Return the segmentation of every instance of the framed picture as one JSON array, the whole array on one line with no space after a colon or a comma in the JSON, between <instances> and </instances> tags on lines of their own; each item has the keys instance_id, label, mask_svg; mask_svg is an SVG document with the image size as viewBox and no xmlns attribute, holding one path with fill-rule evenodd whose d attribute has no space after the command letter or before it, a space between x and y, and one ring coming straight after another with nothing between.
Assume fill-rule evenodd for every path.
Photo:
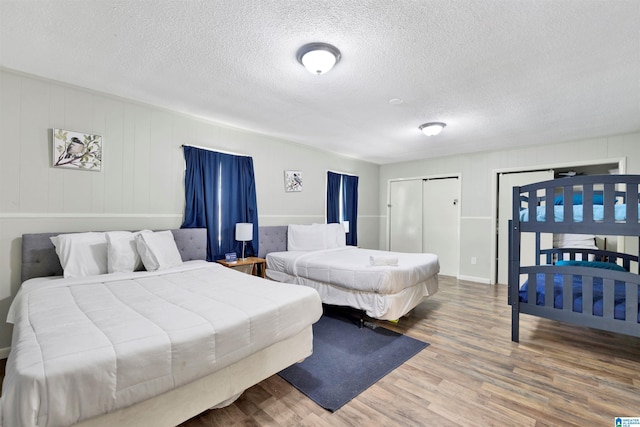
<instances>
[{"instance_id":1,"label":"framed picture","mask_svg":"<svg viewBox=\"0 0 640 427\"><path fill-rule=\"evenodd\" d=\"M100 171L102 163L102 136L93 134L89 134L53 128L53 166L56 167L83 170Z\"/></svg>"},{"instance_id":2,"label":"framed picture","mask_svg":"<svg viewBox=\"0 0 640 427\"><path fill-rule=\"evenodd\" d=\"M285 192L298 192L302 191L302 175L301 171L284 171L285 187Z\"/></svg>"}]
</instances>

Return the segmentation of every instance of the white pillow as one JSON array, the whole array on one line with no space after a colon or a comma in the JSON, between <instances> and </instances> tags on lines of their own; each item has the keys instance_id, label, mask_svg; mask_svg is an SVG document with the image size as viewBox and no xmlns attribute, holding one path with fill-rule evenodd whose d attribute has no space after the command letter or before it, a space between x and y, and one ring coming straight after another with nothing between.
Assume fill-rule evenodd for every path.
<instances>
[{"instance_id":1,"label":"white pillow","mask_svg":"<svg viewBox=\"0 0 640 427\"><path fill-rule=\"evenodd\" d=\"M342 224L336 223L334 224L321 224L301 225L289 224L287 238L288 236L287 249L290 251L307 251L336 248L346 246L346 236Z\"/></svg>"},{"instance_id":2,"label":"white pillow","mask_svg":"<svg viewBox=\"0 0 640 427\"><path fill-rule=\"evenodd\" d=\"M56 252L58 256L64 272L64 277L80 277L104 274L108 273L107 250L107 245L105 233L88 232L82 233L63 234L50 238L55 247Z\"/></svg>"},{"instance_id":3,"label":"white pillow","mask_svg":"<svg viewBox=\"0 0 640 427\"><path fill-rule=\"evenodd\" d=\"M326 241L326 248L331 248L346 247L346 235L345 230L343 224L337 223L333 223L331 224L325 224L326 230L325 243Z\"/></svg>"},{"instance_id":4,"label":"white pillow","mask_svg":"<svg viewBox=\"0 0 640 427\"><path fill-rule=\"evenodd\" d=\"M136 245L138 252L147 271L152 271L166 269L182 264L182 259L175 242L173 235L170 230L159 232L154 232L147 230L142 230L136 237Z\"/></svg>"},{"instance_id":5,"label":"white pillow","mask_svg":"<svg viewBox=\"0 0 640 427\"><path fill-rule=\"evenodd\" d=\"M324 249L325 247L325 233L321 224L303 225L291 224L288 226L287 241L287 251L308 251Z\"/></svg>"},{"instance_id":6,"label":"white pillow","mask_svg":"<svg viewBox=\"0 0 640 427\"><path fill-rule=\"evenodd\" d=\"M139 233L134 233L126 231L115 231L105 233L107 242L108 262L108 273L125 272L141 271L144 267L136 246L136 237Z\"/></svg>"}]
</instances>

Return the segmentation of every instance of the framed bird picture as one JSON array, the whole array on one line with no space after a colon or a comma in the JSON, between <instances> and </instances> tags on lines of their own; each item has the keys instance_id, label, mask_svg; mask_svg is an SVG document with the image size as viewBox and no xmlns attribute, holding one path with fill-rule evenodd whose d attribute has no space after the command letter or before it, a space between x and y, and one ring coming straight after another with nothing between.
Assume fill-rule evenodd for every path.
<instances>
[{"instance_id":1,"label":"framed bird picture","mask_svg":"<svg viewBox=\"0 0 640 427\"><path fill-rule=\"evenodd\" d=\"M297 171L288 170L284 172L285 176L285 192L298 192L302 191L302 171Z\"/></svg>"},{"instance_id":2,"label":"framed bird picture","mask_svg":"<svg viewBox=\"0 0 640 427\"><path fill-rule=\"evenodd\" d=\"M102 136L94 134L90 134L53 128L53 166L56 167L83 170L100 171L102 164Z\"/></svg>"}]
</instances>

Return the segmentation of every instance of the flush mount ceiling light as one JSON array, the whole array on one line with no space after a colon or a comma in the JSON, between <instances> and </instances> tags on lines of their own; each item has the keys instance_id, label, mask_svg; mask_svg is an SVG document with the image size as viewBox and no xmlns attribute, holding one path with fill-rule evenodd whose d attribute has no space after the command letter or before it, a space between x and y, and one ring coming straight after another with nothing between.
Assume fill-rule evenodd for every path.
<instances>
[{"instance_id":1,"label":"flush mount ceiling light","mask_svg":"<svg viewBox=\"0 0 640 427\"><path fill-rule=\"evenodd\" d=\"M340 51L335 47L326 43L311 43L303 46L299 49L296 56L298 61L299 62L312 73L318 75L323 74L332 69L334 65L338 63L341 57Z\"/></svg>"},{"instance_id":2,"label":"flush mount ceiling light","mask_svg":"<svg viewBox=\"0 0 640 427\"><path fill-rule=\"evenodd\" d=\"M426 123L419 126L419 128L425 135L430 136L434 136L438 134L443 130L446 125L445 123L439 122L429 122L431 123Z\"/></svg>"}]
</instances>

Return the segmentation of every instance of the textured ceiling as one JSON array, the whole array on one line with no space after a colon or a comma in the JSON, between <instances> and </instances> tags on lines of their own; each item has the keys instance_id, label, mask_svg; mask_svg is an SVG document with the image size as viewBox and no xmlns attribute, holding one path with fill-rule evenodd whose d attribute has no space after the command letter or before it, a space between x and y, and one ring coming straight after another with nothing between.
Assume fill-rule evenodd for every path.
<instances>
[{"instance_id":1,"label":"textured ceiling","mask_svg":"<svg viewBox=\"0 0 640 427\"><path fill-rule=\"evenodd\" d=\"M0 0L0 66L200 116L214 121L381 164L453 154L582 139L640 131L640 1L636 0L432 0L269 0L92 0ZM302 44L319 41L331 43L342 51L341 62L326 75L314 76L296 62L295 53ZM437 137L425 137L417 127L428 121L445 121L448 127ZM399 106L388 103L394 97L404 100Z\"/></svg>"}]
</instances>

